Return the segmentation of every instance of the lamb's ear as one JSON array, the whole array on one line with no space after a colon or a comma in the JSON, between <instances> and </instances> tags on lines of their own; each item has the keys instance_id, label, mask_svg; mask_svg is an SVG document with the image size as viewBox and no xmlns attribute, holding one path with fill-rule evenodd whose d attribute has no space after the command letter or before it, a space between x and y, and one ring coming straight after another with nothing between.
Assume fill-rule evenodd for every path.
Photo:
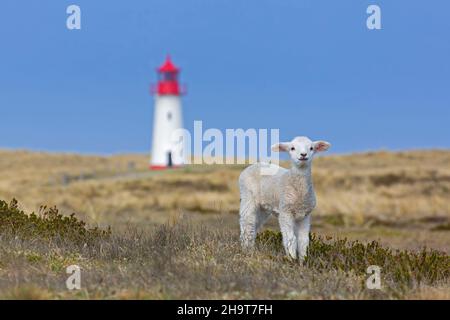
<instances>
[{"instance_id":1,"label":"lamb's ear","mask_svg":"<svg viewBox=\"0 0 450 320\"><path fill-rule=\"evenodd\" d=\"M329 142L325 141L315 141L314 144L314 150L318 152L325 151L329 149L331 145Z\"/></svg>"},{"instance_id":2,"label":"lamb's ear","mask_svg":"<svg viewBox=\"0 0 450 320\"><path fill-rule=\"evenodd\" d=\"M275 152L289 151L290 147L290 143L286 142L281 143L274 144L271 146L271 150Z\"/></svg>"}]
</instances>

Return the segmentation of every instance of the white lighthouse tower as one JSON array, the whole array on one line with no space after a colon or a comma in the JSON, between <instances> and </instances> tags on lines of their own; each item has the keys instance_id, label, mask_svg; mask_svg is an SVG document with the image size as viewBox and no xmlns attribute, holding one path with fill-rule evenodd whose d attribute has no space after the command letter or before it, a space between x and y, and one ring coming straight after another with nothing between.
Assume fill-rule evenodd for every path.
<instances>
[{"instance_id":1,"label":"white lighthouse tower","mask_svg":"<svg viewBox=\"0 0 450 320\"><path fill-rule=\"evenodd\" d=\"M179 69L172 62L168 55L166 60L162 66L157 69L158 75L158 84L152 89L155 99L151 161L150 168L156 170L178 167L185 163L182 141L174 141L174 136L172 135L174 131L183 127L181 100L182 93L178 81Z\"/></svg>"}]
</instances>

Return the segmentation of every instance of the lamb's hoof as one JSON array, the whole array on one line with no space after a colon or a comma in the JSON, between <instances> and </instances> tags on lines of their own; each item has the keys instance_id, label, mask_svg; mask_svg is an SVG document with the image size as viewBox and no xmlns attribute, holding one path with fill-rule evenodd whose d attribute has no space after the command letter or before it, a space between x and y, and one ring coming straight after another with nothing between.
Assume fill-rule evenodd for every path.
<instances>
[{"instance_id":1,"label":"lamb's hoof","mask_svg":"<svg viewBox=\"0 0 450 320\"><path fill-rule=\"evenodd\" d=\"M292 260L297 260L297 252L295 251L290 251L289 250L288 255Z\"/></svg>"},{"instance_id":2,"label":"lamb's hoof","mask_svg":"<svg viewBox=\"0 0 450 320\"><path fill-rule=\"evenodd\" d=\"M290 265L294 265L298 264L298 259L296 258L294 258L289 255L285 255L282 260L283 260L283 262Z\"/></svg>"}]
</instances>

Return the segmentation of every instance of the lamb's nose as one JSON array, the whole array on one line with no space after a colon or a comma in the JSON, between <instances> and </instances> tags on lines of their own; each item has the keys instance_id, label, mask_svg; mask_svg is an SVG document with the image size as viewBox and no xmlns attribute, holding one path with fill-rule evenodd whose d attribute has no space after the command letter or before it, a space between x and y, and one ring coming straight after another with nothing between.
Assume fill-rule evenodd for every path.
<instances>
[{"instance_id":1,"label":"lamb's nose","mask_svg":"<svg viewBox=\"0 0 450 320\"><path fill-rule=\"evenodd\" d=\"M300 154L302 157L306 157L308 155L306 153L302 153Z\"/></svg>"}]
</instances>

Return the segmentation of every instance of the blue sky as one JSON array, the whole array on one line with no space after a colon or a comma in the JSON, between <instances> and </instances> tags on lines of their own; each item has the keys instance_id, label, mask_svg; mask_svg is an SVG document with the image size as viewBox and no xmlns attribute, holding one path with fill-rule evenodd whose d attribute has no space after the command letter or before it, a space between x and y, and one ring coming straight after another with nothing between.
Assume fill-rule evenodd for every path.
<instances>
[{"instance_id":1,"label":"blue sky","mask_svg":"<svg viewBox=\"0 0 450 320\"><path fill-rule=\"evenodd\" d=\"M183 98L186 128L191 129L195 120L203 120L205 128L280 128L282 141L301 134L332 142L334 153L385 149L450 148L450 2L446 0L420 1L280 0L209 0L61 1L41 1L3 0L0 6L0 148L23 148L39 150L93 153L146 152L150 150L153 106L147 87L157 78L154 71L168 52L182 69L182 82L187 84L188 95ZM66 27L66 7L71 4L80 5L82 13L82 30L69 31ZM382 14L382 31L366 29L366 9L370 3L380 5Z\"/></svg>"}]
</instances>

